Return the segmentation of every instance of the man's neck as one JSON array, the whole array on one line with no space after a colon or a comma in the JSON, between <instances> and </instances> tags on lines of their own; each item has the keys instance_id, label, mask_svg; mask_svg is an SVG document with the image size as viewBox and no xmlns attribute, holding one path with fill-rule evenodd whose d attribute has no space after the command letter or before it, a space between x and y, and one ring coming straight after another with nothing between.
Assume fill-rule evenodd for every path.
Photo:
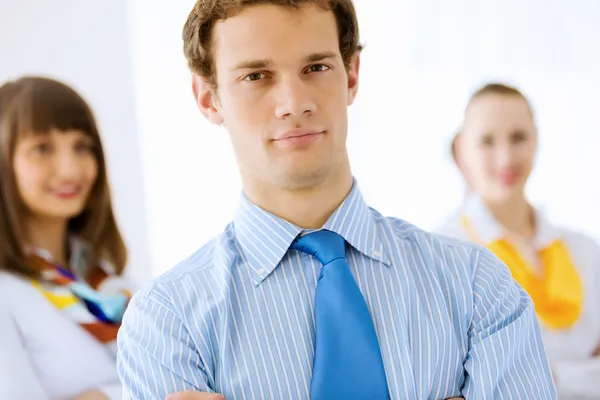
<instances>
[{"instance_id":1,"label":"man's neck","mask_svg":"<svg viewBox=\"0 0 600 400\"><path fill-rule=\"evenodd\" d=\"M66 243L67 229L67 221L63 219L49 218L35 218L31 217L27 224L27 244L34 247L42 249L49 252L54 260L61 265L67 266L67 247Z\"/></svg>"},{"instance_id":2,"label":"man's neck","mask_svg":"<svg viewBox=\"0 0 600 400\"><path fill-rule=\"evenodd\" d=\"M304 229L318 229L322 227L351 191L353 183L353 177L349 170L345 173L327 179L311 188L295 190L283 189L265 185L244 185L245 195L255 204L265 210L291 223Z\"/></svg>"},{"instance_id":3,"label":"man's neck","mask_svg":"<svg viewBox=\"0 0 600 400\"><path fill-rule=\"evenodd\" d=\"M505 229L511 233L528 239L534 236L535 232L535 220L532 208L527 201L524 195L520 195L500 204L488 202L487 206L498 223Z\"/></svg>"}]
</instances>

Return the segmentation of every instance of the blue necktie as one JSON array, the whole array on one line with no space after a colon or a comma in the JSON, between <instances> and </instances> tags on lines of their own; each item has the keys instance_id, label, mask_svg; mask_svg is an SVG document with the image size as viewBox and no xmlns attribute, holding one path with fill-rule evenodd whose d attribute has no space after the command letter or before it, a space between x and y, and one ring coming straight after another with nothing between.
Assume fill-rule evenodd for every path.
<instances>
[{"instance_id":1,"label":"blue necktie","mask_svg":"<svg viewBox=\"0 0 600 400\"><path fill-rule=\"evenodd\" d=\"M326 230L322 230L303 235L293 242L291 248L312 255L323 264L316 289L315 303L316 342L311 389L311 400L334 400L338 399L361 400L389 400L389 393L382 358L372 319L364 299L350 271L345 255L345 240L339 234Z\"/></svg>"}]
</instances>

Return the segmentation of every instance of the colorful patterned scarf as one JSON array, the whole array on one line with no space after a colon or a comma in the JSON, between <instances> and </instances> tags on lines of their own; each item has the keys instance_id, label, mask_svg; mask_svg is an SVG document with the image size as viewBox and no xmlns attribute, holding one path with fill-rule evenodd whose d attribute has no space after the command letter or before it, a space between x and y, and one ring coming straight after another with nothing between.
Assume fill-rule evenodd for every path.
<instances>
[{"instance_id":1,"label":"colorful patterned scarf","mask_svg":"<svg viewBox=\"0 0 600 400\"><path fill-rule=\"evenodd\" d=\"M86 281L80 278L72 272L54 262L42 251L30 252L29 261L40 269L42 273L42 279L33 281L33 285L59 310L69 319L77 324L100 342L116 351L116 346L115 342L124 312L131 296L124 279L114 274L109 263L101 263L100 268L96 268Z\"/></svg>"}]
</instances>

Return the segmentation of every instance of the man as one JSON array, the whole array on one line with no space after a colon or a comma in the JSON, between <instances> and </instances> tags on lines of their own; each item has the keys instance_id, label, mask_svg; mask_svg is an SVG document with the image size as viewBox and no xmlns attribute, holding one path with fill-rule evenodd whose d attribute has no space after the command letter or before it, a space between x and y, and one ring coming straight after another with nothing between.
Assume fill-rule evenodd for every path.
<instances>
[{"instance_id":1,"label":"man","mask_svg":"<svg viewBox=\"0 0 600 400\"><path fill-rule=\"evenodd\" d=\"M199 0L184 27L185 53L193 73L193 91L201 112L211 123L224 125L231 136L243 183L243 194L235 219L223 233L132 299L119 335L119 371L129 399L161 399L176 392L172 399L325 399L445 399L449 398L552 399L556 396L531 300L511 278L507 269L487 251L476 246L429 234L403 221L382 216L366 205L351 172L346 148L347 107L353 103L358 89L360 54L357 21L351 0Z\"/></svg>"}]
</instances>

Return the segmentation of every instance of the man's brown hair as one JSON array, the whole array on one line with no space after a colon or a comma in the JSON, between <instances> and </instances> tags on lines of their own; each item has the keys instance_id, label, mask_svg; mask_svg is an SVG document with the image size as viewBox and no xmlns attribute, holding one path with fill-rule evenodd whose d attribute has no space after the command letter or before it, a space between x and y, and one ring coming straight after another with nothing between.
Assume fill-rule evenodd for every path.
<instances>
[{"instance_id":1,"label":"man's brown hair","mask_svg":"<svg viewBox=\"0 0 600 400\"><path fill-rule=\"evenodd\" d=\"M198 0L188 17L183 30L184 53L191 71L205 79L213 86L217 86L212 55L212 34L214 25L218 22L235 15L244 8L252 5L269 4L283 6L298 9L306 5L316 5L334 13L337 23L339 39L340 52L345 65L349 68L350 63L355 54L362 49L359 39L359 31L356 13L352 0Z\"/></svg>"},{"instance_id":2,"label":"man's brown hair","mask_svg":"<svg viewBox=\"0 0 600 400\"><path fill-rule=\"evenodd\" d=\"M112 206L103 149L94 116L90 108L83 98L71 88L60 82L42 77L24 77L0 86L0 269L29 277L38 277L40 271L28 263L24 248L28 244L23 219L28 211L18 192L13 165L15 147L20 138L27 135L46 135L53 129L64 131L72 130L79 131L91 138L93 143L93 153L98 166L98 174L85 208L81 213L70 220L68 224L69 233L87 241L91 245L92 255L91 266L96 267L100 257L114 264L117 273L122 273L126 262L127 253L125 245L117 225Z\"/></svg>"}]
</instances>

